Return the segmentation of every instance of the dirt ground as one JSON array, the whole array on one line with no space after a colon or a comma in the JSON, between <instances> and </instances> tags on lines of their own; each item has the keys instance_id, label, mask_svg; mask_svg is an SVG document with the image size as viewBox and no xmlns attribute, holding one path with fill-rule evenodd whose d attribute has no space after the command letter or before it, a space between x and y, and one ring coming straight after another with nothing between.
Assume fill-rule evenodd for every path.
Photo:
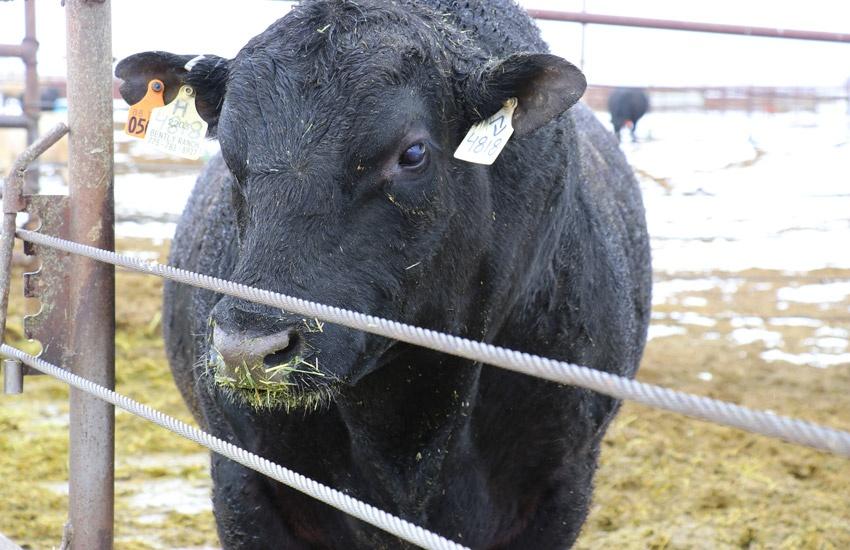
<instances>
[{"instance_id":1,"label":"dirt ground","mask_svg":"<svg viewBox=\"0 0 850 550\"><path fill-rule=\"evenodd\" d=\"M632 404L626 403L605 438L592 511L575 548L689 548L850 548L850 460L787 443ZM850 330L850 299L816 303L777 300L778 289L850 280L850 270L827 270L798 274L770 271L698 274L656 274L656 285L677 287L655 306L653 323L662 329L648 344L638 379L850 430L847 401L850 390L850 363L821 368L781 361L767 362L761 355L774 344L736 331L754 327L780 334L782 351L798 354L810 349L823 326L838 335ZM131 550L216 548L217 541L210 509L207 455L198 446L120 411L116 419L116 549ZM67 388L45 376L27 378L24 395L0 397L0 531L26 548L58 548L67 507ZM117 390L185 421L191 421L167 370L160 334L160 280L119 270L117 277ZM18 277L12 291L9 343L26 348L19 326L24 306ZM127 239L119 244L122 250L156 250L163 261L165 246ZM784 324L776 319L802 319L813 322ZM712 281L709 285L688 285L694 281Z\"/></svg>"}]
</instances>

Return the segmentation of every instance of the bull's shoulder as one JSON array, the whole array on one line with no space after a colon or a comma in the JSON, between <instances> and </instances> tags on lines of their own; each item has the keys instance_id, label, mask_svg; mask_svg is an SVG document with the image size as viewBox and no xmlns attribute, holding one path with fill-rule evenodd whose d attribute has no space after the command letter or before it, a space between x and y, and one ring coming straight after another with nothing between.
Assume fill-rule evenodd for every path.
<instances>
[{"instance_id":1,"label":"bull's shoulder","mask_svg":"<svg viewBox=\"0 0 850 550\"><path fill-rule=\"evenodd\" d=\"M614 136L584 104L578 104L569 111L575 124L577 139L579 170L579 190L589 198L590 202L598 208L600 215L623 215L626 223L641 226L645 224L645 217L640 189L634 175L634 172Z\"/></svg>"},{"instance_id":2,"label":"bull's shoulder","mask_svg":"<svg viewBox=\"0 0 850 550\"><path fill-rule=\"evenodd\" d=\"M651 262L649 238L646 226L646 218L641 191L633 170L612 133L607 130L586 106L578 105L571 110L577 128L578 160L580 166L577 191L582 204L593 221L594 233L597 238L594 245L605 251L611 262L620 292L625 292L634 315L629 328L638 343L637 348L642 350L651 304Z\"/></svg>"}]
</instances>

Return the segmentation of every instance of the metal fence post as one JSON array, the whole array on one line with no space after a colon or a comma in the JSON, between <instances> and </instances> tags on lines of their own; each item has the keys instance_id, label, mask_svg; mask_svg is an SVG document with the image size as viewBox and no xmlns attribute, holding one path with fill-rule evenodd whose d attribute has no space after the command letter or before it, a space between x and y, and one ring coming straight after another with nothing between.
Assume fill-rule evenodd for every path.
<instances>
[{"instance_id":1,"label":"metal fence post","mask_svg":"<svg viewBox=\"0 0 850 550\"><path fill-rule=\"evenodd\" d=\"M70 238L74 241L109 250L114 250L111 6L109 0L66 0L67 58L69 125ZM69 518L73 532L70 548L74 550L111 549L113 544L114 487L114 406L72 388L70 402L70 427ZM114 267L75 256L70 275L71 345L66 352L65 363L72 372L109 388L114 388Z\"/></svg>"}]
</instances>

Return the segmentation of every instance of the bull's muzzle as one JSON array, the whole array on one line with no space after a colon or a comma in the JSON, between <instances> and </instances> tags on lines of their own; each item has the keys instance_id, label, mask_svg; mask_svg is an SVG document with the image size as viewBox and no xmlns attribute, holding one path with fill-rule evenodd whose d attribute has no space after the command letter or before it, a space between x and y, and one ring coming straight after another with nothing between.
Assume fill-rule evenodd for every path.
<instances>
[{"instance_id":1,"label":"bull's muzzle","mask_svg":"<svg viewBox=\"0 0 850 550\"><path fill-rule=\"evenodd\" d=\"M304 361L300 354L302 346L300 336L296 330L290 328L276 333L264 335L251 335L244 333L230 333L217 324L213 329L209 366L213 369L217 382L232 386L251 389L265 389L272 386L287 384L291 372L300 370Z\"/></svg>"}]
</instances>

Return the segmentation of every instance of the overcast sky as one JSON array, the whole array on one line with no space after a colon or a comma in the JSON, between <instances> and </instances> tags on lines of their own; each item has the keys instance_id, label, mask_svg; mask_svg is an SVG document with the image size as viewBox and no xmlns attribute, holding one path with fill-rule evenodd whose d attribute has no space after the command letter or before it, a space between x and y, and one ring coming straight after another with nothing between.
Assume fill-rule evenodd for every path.
<instances>
[{"instance_id":1,"label":"overcast sky","mask_svg":"<svg viewBox=\"0 0 850 550\"><path fill-rule=\"evenodd\" d=\"M850 44L844 44L603 26L587 26L584 69L590 83L642 85L742 85L843 86L850 77ZM113 52L117 60L138 51L159 49L182 53L211 53L231 57L249 39L287 11L290 3L267 0L113 0ZM843 0L715 0L705 1L659 0L584 0L588 12L645 17L850 33L850 2ZM39 72L44 75L62 75L65 71L64 13L59 0L38 0L37 29L39 42ZM540 26L554 52L578 64L581 57L581 25L541 21ZM19 43L23 36L23 0L0 2L0 43ZM521 0L526 7L581 11L582 0ZM0 79L22 71L21 62L0 57Z\"/></svg>"}]
</instances>

